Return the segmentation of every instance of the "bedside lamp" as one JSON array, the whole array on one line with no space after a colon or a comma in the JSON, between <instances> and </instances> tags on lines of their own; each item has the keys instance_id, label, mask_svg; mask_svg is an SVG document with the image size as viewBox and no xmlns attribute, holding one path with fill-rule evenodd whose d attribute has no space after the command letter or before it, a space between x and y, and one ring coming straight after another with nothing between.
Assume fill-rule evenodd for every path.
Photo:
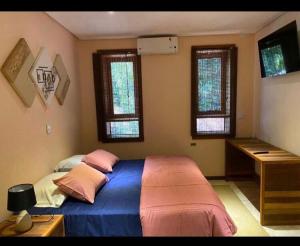
<instances>
[{"instance_id":1,"label":"bedside lamp","mask_svg":"<svg viewBox=\"0 0 300 246\"><path fill-rule=\"evenodd\" d=\"M18 217L17 215L15 230L18 232L25 232L31 229L32 225L32 222L31 217L26 210L31 208L32 207L36 204L36 199L33 185L31 184L19 184L8 189L8 194L7 209L14 212L19 212Z\"/></svg>"}]
</instances>

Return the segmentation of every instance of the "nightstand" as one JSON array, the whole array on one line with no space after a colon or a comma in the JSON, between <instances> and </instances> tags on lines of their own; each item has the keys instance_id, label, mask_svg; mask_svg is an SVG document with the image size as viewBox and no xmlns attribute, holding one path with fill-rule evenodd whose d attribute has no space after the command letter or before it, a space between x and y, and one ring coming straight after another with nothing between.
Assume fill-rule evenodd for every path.
<instances>
[{"instance_id":1,"label":"nightstand","mask_svg":"<svg viewBox=\"0 0 300 246\"><path fill-rule=\"evenodd\" d=\"M28 231L24 233L18 233L14 231L14 226L15 226L14 222L10 222L10 221L14 221L16 217L15 216L11 216L8 220L3 221L0 225L0 236L3 237L13 237L17 236L22 237L61 237L65 236L64 227L64 216L62 215L41 215L35 216L37 215L32 215L33 227Z\"/></svg>"}]
</instances>

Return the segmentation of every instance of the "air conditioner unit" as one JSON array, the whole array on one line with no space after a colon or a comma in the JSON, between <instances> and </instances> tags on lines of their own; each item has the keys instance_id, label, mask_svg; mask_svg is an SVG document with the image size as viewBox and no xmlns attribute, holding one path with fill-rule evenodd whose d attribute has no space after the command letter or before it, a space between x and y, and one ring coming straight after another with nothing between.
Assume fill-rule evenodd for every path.
<instances>
[{"instance_id":1,"label":"air conditioner unit","mask_svg":"<svg viewBox=\"0 0 300 246\"><path fill-rule=\"evenodd\" d=\"M176 37L150 37L146 38L139 38L137 41L137 45L138 53L139 55L154 54L172 54L177 53L178 49L178 38Z\"/></svg>"}]
</instances>

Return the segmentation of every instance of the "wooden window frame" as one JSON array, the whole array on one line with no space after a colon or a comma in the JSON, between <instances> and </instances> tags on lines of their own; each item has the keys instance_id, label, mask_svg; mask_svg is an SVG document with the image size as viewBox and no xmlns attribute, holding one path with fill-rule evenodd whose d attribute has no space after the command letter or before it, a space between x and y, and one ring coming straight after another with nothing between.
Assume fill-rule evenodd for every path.
<instances>
[{"instance_id":1,"label":"wooden window frame","mask_svg":"<svg viewBox=\"0 0 300 246\"><path fill-rule=\"evenodd\" d=\"M104 143L131 142L140 142L144 141L143 116L142 80L141 71L141 56L137 54L137 49L109 49L107 50L99 50L95 53L93 53L93 60L94 82L95 94L96 108L97 124L98 136L98 140ZM114 118L113 109L107 111L111 113L109 115L105 115L105 107L113 107L112 97L109 98L109 105L105 105L105 99L103 94L105 83L103 77L101 58L102 55L111 55L115 54L135 54L136 60L134 67L134 74L135 80L134 82L137 87L137 90L135 90L135 99L138 93L138 113L132 114L122 114L117 117L125 120L136 118L139 122L139 137L131 138L112 138L108 137L107 132L106 122ZM112 85L110 82L109 84L110 88Z\"/></svg>"},{"instance_id":2,"label":"wooden window frame","mask_svg":"<svg viewBox=\"0 0 300 246\"><path fill-rule=\"evenodd\" d=\"M192 139L214 139L231 137L235 137L236 131L236 98L237 76L237 55L238 51L236 45L232 44L220 45L196 46L192 46L191 49L191 133ZM218 111L199 112L198 109L198 58L197 51L202 50L214 50L216 49L227 49L231 51L230 60L230 129L229 133L213 133L201 134L197 133L197 118L201 117L205 118L214 117L212 118L222 117L222 111L223 111L225 117L225 110ZM226 101L222 94L222 105ZM226 83L225 85L220 85L226 88ZM222 68L222 72L223 70L226 68Z\"/></svg>"}]
</instances>

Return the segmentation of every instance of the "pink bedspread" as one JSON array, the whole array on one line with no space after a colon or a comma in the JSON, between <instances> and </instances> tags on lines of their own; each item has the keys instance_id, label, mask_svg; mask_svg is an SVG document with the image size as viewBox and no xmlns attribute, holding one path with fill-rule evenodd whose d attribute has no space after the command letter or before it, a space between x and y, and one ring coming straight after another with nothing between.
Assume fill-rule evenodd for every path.
<instances>
[{"instance_id":1,"label":"pink bedspread","mask_svg":"<svg viewBox=\"0 0 300 246\"><path fill-rule=\"evenodd\" d=\"M146 158L142 179L142 183L140 207L140 214L143 233L143 236L231 236L236 233L236 227L221 202L216 193L203 175L195 162L190 158L183 156L150 156Z\"/></svg>"}]
</instances>

